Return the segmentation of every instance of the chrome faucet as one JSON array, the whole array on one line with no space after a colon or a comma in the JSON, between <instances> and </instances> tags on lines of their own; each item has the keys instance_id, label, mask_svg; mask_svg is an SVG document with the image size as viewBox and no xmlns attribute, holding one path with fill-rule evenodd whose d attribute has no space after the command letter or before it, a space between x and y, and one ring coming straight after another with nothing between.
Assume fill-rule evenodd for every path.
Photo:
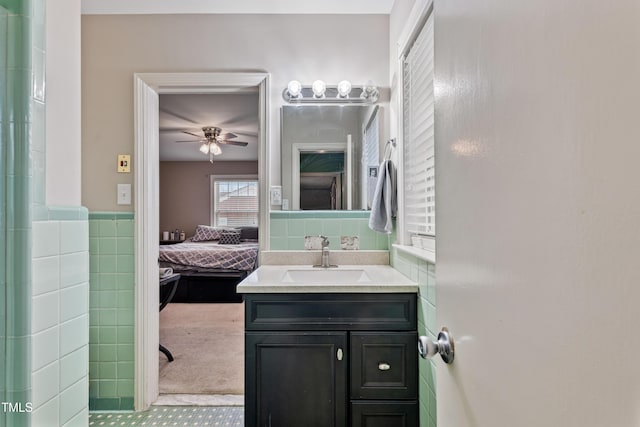
<instances>
[{"instance_id":1,"label":"chrome faucet","mask_svg":"<svg viewBox=\"0 0 640 427\"><path fill-rule=\"evenodd\" d=\"M330 254L329 247L330 242L326 236L319 236L322 240L321 244L322 248L321 259L321 265L315 265L312 267L327 268L334 268L338 266L330 264L329 258Z\"/></svg>"}]
</instances>

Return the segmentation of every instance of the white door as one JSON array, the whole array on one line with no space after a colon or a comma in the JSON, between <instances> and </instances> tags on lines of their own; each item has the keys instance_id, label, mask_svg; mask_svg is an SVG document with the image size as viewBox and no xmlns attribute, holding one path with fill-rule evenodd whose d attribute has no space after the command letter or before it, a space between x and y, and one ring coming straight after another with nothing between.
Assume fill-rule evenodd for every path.
<instances>
[{"instance_id":1,"label":"white door","mask_svg":"<svg viewBox=\"0 0 640 427\"><path fill-rule=\"evenodd\" d=\"M437 323L448 327L456 341L456 356L452 366L437 360L438 427L628 427L640 425L640 1L540 0L532 1L474 0L435 0L437 259Z\"/></svg>"}]
</instances>

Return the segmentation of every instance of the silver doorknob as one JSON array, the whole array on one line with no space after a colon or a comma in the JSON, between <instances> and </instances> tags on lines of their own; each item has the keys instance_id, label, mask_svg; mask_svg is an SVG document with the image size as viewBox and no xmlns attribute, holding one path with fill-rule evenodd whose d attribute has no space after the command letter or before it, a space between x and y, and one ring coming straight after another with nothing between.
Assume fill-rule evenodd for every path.
<instances>
[{"instance_id":1,"label":"silver doorknob","mask_svg":"<svg viewBox=\"0 0 640 427\"><path fill-rule=\"evenodd\" d=\"M443 327L436 340L426 336L420 336L418 340L418 349L419 353L422 358L431 358L438 354L442 357L443 361L448 364L452 363L454 359L454 343L452 338L449 333L447 328Z\"/></svg>"}]
</instances>

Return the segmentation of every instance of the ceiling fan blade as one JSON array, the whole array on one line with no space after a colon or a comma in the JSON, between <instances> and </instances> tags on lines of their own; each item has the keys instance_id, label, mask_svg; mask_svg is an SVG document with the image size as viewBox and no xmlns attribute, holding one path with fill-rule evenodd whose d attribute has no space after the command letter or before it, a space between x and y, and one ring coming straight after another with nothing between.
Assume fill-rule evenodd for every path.
<instances>
[{"instance_id":1,"label":"ceiling fan blade","mask_svg":"<svg viewBox=\"0 0 640 427\"><path fill-rule=\"evenodd\" d=\"M202 139L198 140L186 140L174 141L174 142L178 143L199 142L197 143L206 142L206 139Z\"/></svg>"},{"instance_id":2,"label":"ceiling fan blade","mask_svg":"<svg viewBox=\"0 0 640 427\"><path fill-rule=\"evenodd\" d=\"M198 138L202 138L202 136L188 131L184 131L184 129L182 132L196 137Z\"/></svg>"},{"instance_id":3,"label":"ceiling fan blade","mask_svg":"<svg viewBox=\"0 0 640 427\"><path fill-rule=\"evenodd\" d=\"M236 138L237 136L237 135L231 132L227 132L227 133L220 135L220 136L223 140Z\"/></svg>"},{"instance_id":4,"label":"ceiling fan blade","mask_svg":"<svg viewBox=\"0 0 640 427\"><path fill-rule=\"evenodd\" d=\"M246 142L237 141L219 140L218 143L227 145L246 146L249 144Z\"/></svg>"}]
</instances>

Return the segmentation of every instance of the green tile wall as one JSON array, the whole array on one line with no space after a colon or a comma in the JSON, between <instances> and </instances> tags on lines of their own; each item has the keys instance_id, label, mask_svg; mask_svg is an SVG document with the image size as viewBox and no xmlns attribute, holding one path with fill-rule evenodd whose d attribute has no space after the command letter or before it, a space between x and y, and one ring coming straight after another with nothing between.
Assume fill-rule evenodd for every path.
<instances>
[{"instance_id":1,"label":"green tile wall","mask_svg":"<svg viewBox=\"0 0 640 427\"><path fill-rule=\"evenodd\" d=\"M400 251L392 247L390 253L392 266L399 271L419 284L418 313L418 333L435 338L437 334L436 315L436 286L435 265L426 261ZM435 375L436 369L433 361L419 358L419 388L420 410L420 427L436 427L436 380Z\"/></svg>"},{"instance_id":2,"label":"green tile wall","mask_svg":"<svg viewBox=\"0 0 640 427\"><path fill-rule=\"evenodd\" d=\"M31 129L34 124L32 113L35 96L35 87L44 87L44 74L32 69L32 57L35 53L32 41L32 22L36 17L33 12L43 5L44 0L0 0L0 104L0 201L2 208L0 215L0 238L2 242L0 272L0 396L3 401L24 403L31 401L31 231L32 175L36 174L33 168L32 151ZM0 411L0 426L30 426L30 413Z\"/></svg>"},{"instance_id":3,"label":"green tile wall","mask_svg":"<svg viewBox=\"0 0 640 427\"><path fill-rule=\"evenodd\" d=\"M359 236L360 250L388 250L388 235L375 232L368 228L369 211L339 211L335 212L325 211L310 212L306 211L275 211L270 213L270 250L304 250L304 237L310 235L326 235L330 241L330 250L340 250L340 236Z\"/></svg>"},{"instance_id":4,"label":"green tile wall","mask_svg":"<svg viewBox=\"0 0 640 427\"><path fill-rule=\"evenodd\" d=\"M121 212L89 212L90 292L89 369L89 410L133 410L134 347L134 213Z\"/></svg>"}]
</instances>

